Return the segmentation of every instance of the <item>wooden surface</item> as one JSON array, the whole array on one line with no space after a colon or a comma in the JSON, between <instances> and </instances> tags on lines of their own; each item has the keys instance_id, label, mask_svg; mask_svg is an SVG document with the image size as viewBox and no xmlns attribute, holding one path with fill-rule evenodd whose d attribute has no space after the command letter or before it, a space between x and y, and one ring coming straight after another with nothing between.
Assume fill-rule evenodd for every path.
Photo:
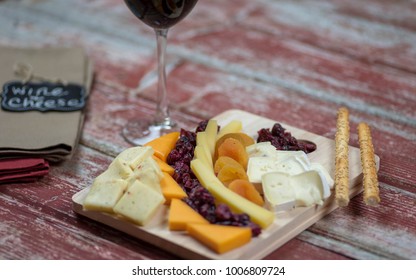
<instances>
[{"instance_id":1,"label":"wooden surface","mask_svg":"<svg viewBox=\"0 0 416 280\"><path fill-rule=\"evenodd\" d=\"M351 145L358 147L357 124L365 120L372 129L374 146L381 163L379 172L381 203L377 208L364 206L361 194L352 199L348 207L336 210L269 255L265 259L416 259L416 5L415 1L353 0L280 1L276 0L200 0L193 13L169 32L168 61L176 65L167 77L173 116L185 128L192 128L200 120L212 117L230 109L240 109L333 139L337 109L341 106L348 106L351 118ZM0 259L173 259L177 256L111 228L78 215L72 211L72 195L89 186L94 178L106 168L116 154L129 146L119 133L129 118L153 112L155 83L139 81L155 68L154 32L134 17L122 1L110 0L93 1L73 0L70 5L64 0L25 1L3 0L0 4L0 44L11 46L83 46L95 65L95 79L80 144L72 159L52 166L49 174L38 182L29 184L0 185Z\"/></svg>"},{"instance_id":2,"label":"wooden surface","mask_svg":"<svg viewBox=\"0 0 416 280\"><path fill-rule=\"evenodd\" d=\"M186 259L237 259L241 260L252 259L261 259L282 246L287 242L339 207L335 204L334 191L331 191L331 195L321 206L299 207L290 211L280 211L275 213L275 220L271 225L264 229L259 237L253 239L246 245L223 254L217 254L183 232L176 233L169 230L167 220L168 206L163 206L148 225L142 226L137 226L114 215L97 211L88 211L83 208L83 204L91 187L86 187L72 197L73 203L73 210L77 213L117 229L130 235L164 249ZM308 156L311 162L321 164L329 173L334 174L335 148L335 141L312 133L282 124L288 130L298 139L308 139L317 145L317 149ZM259 129L272 127L275 121L239 110L228 110L215 117L221 127L234 120L241 120L243 125L243 131L254 138ZM355 147L349 147L350 190L349 195L351 199L362 192L362 171L360 157L360 149ZM379 158L376 154L376 165L379 166Z\"/></svg>"}]
</instances>

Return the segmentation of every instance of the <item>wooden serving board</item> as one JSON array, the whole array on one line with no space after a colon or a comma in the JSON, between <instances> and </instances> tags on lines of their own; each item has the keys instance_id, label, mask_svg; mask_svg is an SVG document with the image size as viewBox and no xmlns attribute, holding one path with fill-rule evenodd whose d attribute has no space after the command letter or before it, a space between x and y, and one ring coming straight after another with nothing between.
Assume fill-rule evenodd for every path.
<instances>
[{"instance_id":1,"label":"wooden serving board","mask_svg":"<svg viewBox=\"0 0 416 280\"><path fill-rule=\"evenodd\" d=\"M322 206L300 207L285 212L277 213L274 223L262 232L260 236L253 238L251 242L241 247L223 254L217 254L183 232L170 232L167 225L167 206L163 206L150 223L143 227L135 225L111 214L84 210L82 206L89 189L89 187L73 195L73 209L77 213L117 229L142 240L150 243L186 259L259 259L263 258L337 208L333 193ZM283 127L298 139L309 140L317 144L317 150L307 155L311 161L322 164L333 178L334 172L335 144L333 140L281 123ZM233 120L241 120L243 124L243 130L253 138L257 138L257 131L261 128L271 128L276 121L265 118L246 112L238 110L229 110L215 117L220 125L224 125ZM362 175L359 149L350 146L349 150L350 170L350 198L354 197L362 191L361 181ZM380 157L376 156L377 168L379 165Z\"/></svg>"}]
</instances>

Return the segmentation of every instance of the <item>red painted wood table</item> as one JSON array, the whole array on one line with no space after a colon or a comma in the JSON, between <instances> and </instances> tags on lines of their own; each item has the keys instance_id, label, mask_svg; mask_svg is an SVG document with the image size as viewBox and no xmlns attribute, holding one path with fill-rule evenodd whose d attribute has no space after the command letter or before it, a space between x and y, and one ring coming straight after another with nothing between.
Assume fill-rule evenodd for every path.
<instances>
[{"instance_id":1,"label":"red painted wood table","mask_svg":"<svg viewBox=\"0 0 416 280\"><path fill-rule=\"evenodd\" d=\"M366 207L360 194L352 199L348 207L337 209L265 257L269 259L416 259L416 2L408 0L389 1L383 0L360 1L322 0L313 1L253 0L200 0L190 15L169 31L168 62L178 62L167 76L172 115L185 129L193 128L201 120L210 118L230 109L240 109L333 139L335 135L337 109L342 106L350 108L351 145L358 148L357 124L364 121L370 124L376 153L380 158L379 176L381 203L376 207ZM122 1L110 0L99 1L65 0L25 1L3 0L0 4L0 45L21 47L64 46L82 46L94 63L95 76L80 143L72 159L51 166L49 174L35 183L0 185L0 259L173 259L177 256L112 228L78 215L72 210L72 195L91 185L95 177L103 171L118 153L130 146L120 133L129 118L153 113L155 84L152 80L143 83L142 78L155 69L155 43L153 31L135 18Z\"/></svg>"}]
</instances>

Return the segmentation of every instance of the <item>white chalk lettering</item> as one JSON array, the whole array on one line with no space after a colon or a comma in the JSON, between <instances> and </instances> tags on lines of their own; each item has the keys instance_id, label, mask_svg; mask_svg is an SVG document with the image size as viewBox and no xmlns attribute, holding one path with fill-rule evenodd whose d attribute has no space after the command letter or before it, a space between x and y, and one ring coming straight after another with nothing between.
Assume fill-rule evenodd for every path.
<instances>
[{"instance_id":1,"label":"white chalk lettering","mask_svg":"<svg viewBox=\"0 0 416 280\"><path fill-rule=\"evenodd\" d=\"M13 95L22 95L22 96L26 94L26 89L24 86L23 88L19 87L13 87L11 88Z\"/></svg>"},{"instance_id":2,"label":"white chalk lettering","mask_svg":"<svg viewBox=\"0 0 416 280\"><path fill-rule=\"evenodd\" d=\"M57 100L57 103L58 107L65 107L66 105L66 100L61 98Z\"/></svg>"},{"instance_id":3,"label":"white chalk lettering","mask_svg":"<svg viewBox=\"0 0 416 280\"><path fill-rule=\"evenodd\" d=\"M17 83L13 84L10 84L4 87L3 98L1 108L13 111L28 111L33 110L48 111L52 110L63 111L71 111L78 110L85 106L84 93L82 87L72 86L64 86L48 84L28 84Z\"/></svg>"},{"instance_id":4,"label":"white chalk lettering","mask_svg":"<svg viewBox=\"0 0 416 280\"><path fill-rule=\"evenodd\" d=\"M59 97L63 96L68 95L68 92L66 91L61 87L56 87L58 88L53 88L51 92L50 96Z\"/></svg>"},{"instance_id":5,"label":"white chalk lettering","mask_svg":"<svg viewBox=\"0 0 416 280\"><path fill-rule=\"evenodd\" d=\"M68 100L68 101L67 105L71 107L76 107L80 105L80 104L79 100L75 99L72 99Z\"/></svg>"},{"instance_id":6,"label":"white chalk lettering","mask_svg":"<svg viewBox=\"0 0 416 280\"><path fill-rule=\"evenodd\" d=\"M36 90L36 96L43 96L48 97L50 96L55 97L59 97L63 96L68 95L68 92L63 89L62 87L58 87L50 89L49 88L45 86L46 87L41 87Z\"/></svg>"},{"instance_id":7,"label":"white chalk lettering","mask_svg":"<svg viewBox=\"0 0 416 280\"><path fill-rule=\"evenodd\" d=\"M30 98L24 98L22 104L23 102L23 107L27 108L28 107L36 107L35 105L35 101L37 100Z\"/></svg>"},{"instance_id":8,"label":"white chalk lettering","mask_svg":"<svg viewBox=\"0 0 416 280\"><path fill-rule=\"evenodd\" d=\"M14 97L10 99L9 99L7 103L8 107L13 108L20 108L22 107L21 100L19 97Z\"/></svg>"},{"instance_id":9,"label":"white chalk lettering","mask_svg":"<svg viewBox=\"0 0 416 280\"><path fill-rule=\"evenodd\" d=\"M56 104L55 100L46 100L44 103L44 107L48 108L52 109L50 108L55 108Z\"/></svg>"},{"instance_id":10,"label":"white chalk lettering","mask_svg":"<svg viewBox=\"0 0 416 280\"><path fill-rule=\"evenodd\" d=\"M41 87L37 89L35 95L36 96L43 96L47 95L48 91L48 88L46 87Z\"/></svg>"}]
</instances>

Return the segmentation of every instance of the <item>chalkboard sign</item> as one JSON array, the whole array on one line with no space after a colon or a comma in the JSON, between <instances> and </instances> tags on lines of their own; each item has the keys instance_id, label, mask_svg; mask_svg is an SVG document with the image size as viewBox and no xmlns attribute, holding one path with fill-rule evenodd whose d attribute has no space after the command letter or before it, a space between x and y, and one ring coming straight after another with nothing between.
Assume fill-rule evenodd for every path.
<instances>
[{"instance_id":1,"label":"chalkboard sign","mask_svg":"<svg viewBox=\"0 0 416 280\"><path fill-rule=\"evenodd\" d=\"M85 91L84 87L76 84L70 84L46 83L47 82L39 83L23 83L18 81L6 83L3 87L1 108L4 110L17 112L30 111L62 111L66 112L80 110L85 106L86 100Z\"/></svg>"}]
</instances>

